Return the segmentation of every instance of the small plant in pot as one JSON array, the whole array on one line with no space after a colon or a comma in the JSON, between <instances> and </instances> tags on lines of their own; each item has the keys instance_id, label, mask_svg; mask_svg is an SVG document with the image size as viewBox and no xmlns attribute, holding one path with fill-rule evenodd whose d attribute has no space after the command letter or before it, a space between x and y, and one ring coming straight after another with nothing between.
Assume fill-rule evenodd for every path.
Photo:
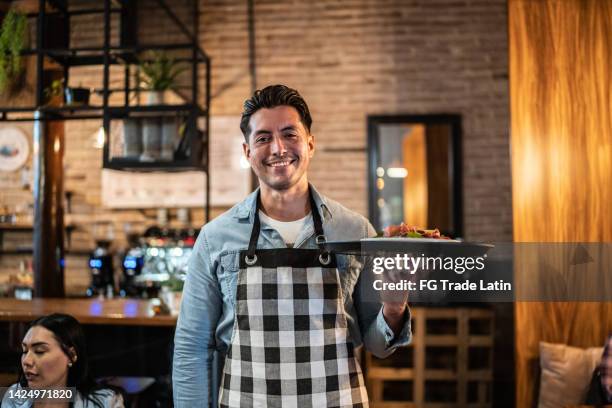
<instances>
[{"instance_id":1,"label":"small plant in pot","mask_svg":"<svg viewBox=\"0 0 612 408\"><path fill-rule=\"evenodd\" d=\"M12 7L5 16L0 29L0 93L6 93L12 95L20 91L25 81L25 72L21 53L28 41L27 19L25 15Z\"/></svg>"},{"instance_id":2,"label":"small plant in pot","mask_svg":"<svg viewBox=\"0 0 612 408\"><path fill-rule=\"evenodd\" d=\"M64 87L63 80L53 80L49 87L45 88L44 93L46 98L47 104L51 104L54 99L63 95L63 104L67 106L71 106L88 105L89 102L90 90L86 88L78 87Z\"/></svg>"},{"instance_id":3,"label":"small plant in pot","mask_svg":"<svg viewBox=\"0 0 612 408\"><path fill-rule=\"evenodd\" d=\"M178 76L185 71L187 67L180 67L178 61L168 57L164 52L152 52L147 59L140 62L139 82L149 91L147 103L151 105L163 104L165 91L172 89ZM140 161L153 161L161 159L167 161L172 160L174 155L174 141L177 131L176 120L169 118L147 118L142 120L142 143L143 151L140 157Z\"/></svg>"},{"instance_id":4,"label":"small plant in pot","mask_svg":"<svg viewBox=\"0 0 612 408\"><path fill-rule=\"evenodd\" d=\"M152 105L157 104L161 104L164 102L163 97L164 92L173 87L178 76L187 69L184 67L180 67L178 61L169 57L164 52L151 52L149 58L141 60L139 65L140 69L139 81L143 84L145 89L149 91L148 98L148 104Z\"/></svg>"},{"instance_id":5,"label":"small plant in pot","mask_svg":"<svg viewBox=\"0 0 612 408\"><path fill-rule=\"evenodd\" d=\"M53 102L58 100L56 99L62 97L63 93L63 85L61 80L53 80L48 87L44 89L44 94L47 106L55 103Z\"/></svg>"}]
</instances>

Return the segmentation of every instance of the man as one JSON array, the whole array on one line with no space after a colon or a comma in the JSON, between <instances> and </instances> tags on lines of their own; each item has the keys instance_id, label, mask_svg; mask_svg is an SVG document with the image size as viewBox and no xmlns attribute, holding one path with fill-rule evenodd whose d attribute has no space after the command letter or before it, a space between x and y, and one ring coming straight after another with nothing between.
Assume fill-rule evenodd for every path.
<instances>
[{"instance_id":1,"label":"man","mask_svg":"<svg viewBox=\"0 0 612 408\"><path fill-rule=\"evenodd\" d=\"M240 127L245 137L244 153L259 180L260 187L242 202L204 226L197 240L189 265L176 332L173 369L174 403L176 407L193 407L219 403L223 407L262 406L312 407L343 406L368 406L368 401L360 368L353 349L362 344L376 356L385 357L410 340L410 320L406 302L382 304L364 300L359 288L360 267L353 258L326 253L323 242L337 240L356 240L374 235L375 231L366 219L318 193L308 181L307 170L315 149L315 138L310 132L312 120L307 105L298 92L283 85L273 85L258 91L245 103ZM219 385L210 385L217 373L212 366L214 351L219 351L222 370Z\"/></svg>"}]
</instances>

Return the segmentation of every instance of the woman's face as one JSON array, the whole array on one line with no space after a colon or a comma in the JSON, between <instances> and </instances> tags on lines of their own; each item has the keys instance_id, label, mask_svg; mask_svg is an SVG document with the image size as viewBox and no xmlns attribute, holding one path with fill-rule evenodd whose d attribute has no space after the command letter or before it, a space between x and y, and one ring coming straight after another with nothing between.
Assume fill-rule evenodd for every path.
<instances>
[{"instance_id":1,"label":"woman's face","mask_svg":"<svg viewBox=\"0 0 612 408\"><path fill-rule=\"evenodd\" d=\"M32 388L41 388L66 387L70 359L64 352L52 332L41 326L34 326L27 331L22 343L22 353L21 362L24 374L28 382L28 386Z\"/></svg>"}]
</instances>

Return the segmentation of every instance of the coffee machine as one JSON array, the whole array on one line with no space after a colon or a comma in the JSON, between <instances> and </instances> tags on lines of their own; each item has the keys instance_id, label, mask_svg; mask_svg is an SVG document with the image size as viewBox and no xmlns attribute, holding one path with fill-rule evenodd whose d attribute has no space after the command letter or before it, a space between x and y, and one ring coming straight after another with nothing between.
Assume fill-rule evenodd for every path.
<instances>
[{"instance_id":1,"label":"coffee machine","mask_svg":"<svg viewBox=\"0 0 612 408\"><path fill-rule=\"evenodd\" d=\"M111 242L106 240L98 240L96 243L96 247L92 252L89 258L89 266L91 274L91 283L87 291L87 296L105 296L112 297L114 285L113 266L113 255L110 249Z\"/></svg>"},{"instance_id":2,"label":"coffee machine","mask_svg":"<svg viewBox=\"0 0 612 408\"><path fill-rule=\"evenodd\" d=\"M136 284L135 280L141 275L145 260L144 256L145 254L142 247L138 246L134 246L128 250L123 259L122 265L123 277L120 287L120 294L122 297L129 296L139 296L140 291Z\"/></svg>"},{"instance_id":3,"label":"coffee machine","mask_svg":"<svg viewBox=\"0 0 612 408\"><path fill-rule=\"evenodd\" d=\"M142 236L131 236L128 240L130 246L126 249L123 259L123 275L120 292L120 296L133 296L149 298L157 297L163 286L174 285L179 281L184 281L186 273L187 261L193 249L193 245L197 237L198 231L191 228L177 230L164 227L152 226L146 230Z\"/></svg>"}]
</instances>

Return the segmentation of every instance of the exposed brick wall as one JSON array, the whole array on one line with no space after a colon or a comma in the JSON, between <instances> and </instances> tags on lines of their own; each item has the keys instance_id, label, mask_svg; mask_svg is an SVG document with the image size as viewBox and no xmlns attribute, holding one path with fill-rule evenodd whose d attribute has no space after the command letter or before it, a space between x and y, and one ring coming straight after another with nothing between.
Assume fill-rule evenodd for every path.
<instances>
[{"instance_id":1,"label":"exposed brick wall","mask_svg":"<svg viewBox=\"0 0 612 408\"><path fill-rule=\"evenodd\" d=\"M318 149L310 171L312 181L326 194L359 212L367 214L367 144L366 116L373 114L394 114L457 113L463 116L464 224L466 238L487 241L511 240L511 213L508 120L506 2L502 0L488 1L358 1L319 1L299 2L255 1L257 81L258 87L274 83L284 83L300 90L309 104L314 120L313 129ZM213 59L213 114L239 114L242 101L249 95L247 16L246 5L241 1L202 1L202 44ZM363 152L341 152L342 148L362 148Z\"/></svg>"},{"instance_id":2,"label":"exposed brick wall","mask_svg":"<svg viewBox=\"0 0 612 408\"><path fill-rule=\"evenodd\" d=\"M367 145L366 116L373 114L459 113L463 118L463 168L465 238L473 240L511 241L511 215L508 112L507 10L505 0L468 1L452 0L405 1L375 0L332 1L328 0L296 1L255 1L257 87L282 82L300 90L309 104L314 120L313 129L317 142L317 151L310 170L310 178L322 192L367 216ZM243 101L250 95L247 5L243 0L202 0L200 4L200 43L212 59L212 115L240 115ZM92 226L96 221L108 220L114 223L118 249L124 245L123 226L129 222L134 230L142 230L154 221L155 211L111 211L100 208L101 150L91 148L99 121L68 122L66 133L66 189L73 191L73 213L66 218L80 227L72 236L74 249L89 249L93 245ZM89 280L84 257L67 260L67 282L77 294ZM0 173L0 206L21 195L14 174ZM71 72L72 85L101 85L101 71L90 67ZM81 20L82 45L96 42L95 20ZM0 259L0 282L19 265L13 256ZM203 211L193 211L192 218L197 225L203 222ZM167 23L157 25L159 35L166 38L171 31L163 27ZM155 31L145 31L148 38L153 38Z\"/></svg>"}]
</instances>

